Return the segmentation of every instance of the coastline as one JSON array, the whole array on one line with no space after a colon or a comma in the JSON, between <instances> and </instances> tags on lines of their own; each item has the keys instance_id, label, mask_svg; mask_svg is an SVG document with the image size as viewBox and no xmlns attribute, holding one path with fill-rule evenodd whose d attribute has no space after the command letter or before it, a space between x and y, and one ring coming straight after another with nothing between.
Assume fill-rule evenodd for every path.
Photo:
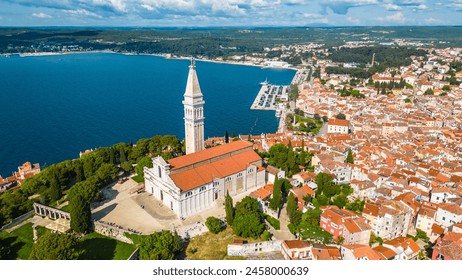
<instances>
[{"instance_id":1,"label":"coastline","mask_svg":"<svg viewBox=\"0 0 462 280\"><path fill-rule=\"evenodd\" d=\"M102 53L115 54L131 56L151 56L162 57L166 59L188 60L192 59L190 57L176 56L172 56L169 54L153 54L145 53L123 52L118 52L111 50L93 50L91 51L80 51L58 52L38 52L16 53L1 53L0 56L5 57L15 56L24 57L34 57L47 56L70 55L75 54ZM227 61L201 58L196 60L204 62L225 64L234 65L245 66L258 67L262 69L267 68L272 69L291 70L296 71L300 68L292 67L276 67L264 66L260 64L256 64L251 62L247 62Z\"/></svg>"}]
</instances>

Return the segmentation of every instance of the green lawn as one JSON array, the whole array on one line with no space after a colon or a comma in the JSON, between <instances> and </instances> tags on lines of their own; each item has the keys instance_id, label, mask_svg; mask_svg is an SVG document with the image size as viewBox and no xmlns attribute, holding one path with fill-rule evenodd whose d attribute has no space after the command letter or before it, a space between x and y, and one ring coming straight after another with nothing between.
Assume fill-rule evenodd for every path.
<instances>
[{"instance_id":1,"label":"green lawn","mask_svg":"<svg viewBox=\"0 0 462 280\"><path fill-rule=\"evenodd\" d=\"M67 205L62 207L60 210L64 211L69 213L70 211L70 205L69 204Z\"/></svg>"},{"instance_id":2,"label":"green lawn","mask_svg":"<svg viewBox=\"0 0 462 280\"><path fill-rule=\"evenodd\" d=\"M143 176L139 175L135 175L137 176L132 177L133 180L138 183L144 183L144 179Z\"/></svg>"},{"instance_id":3,"label":"green lawn","mask_svg":"<svg viewBox=\"0 0 462 280\"><path fill-rule=\"evenodd\" d=\"M82 247L85 249L85 253L79 259L86 260L127 260L129 256L133 253L135 249L134 245L125 243L96 233L91 233L82 238L81 243Z\"/></svg>"},{"instance_id":4,"label":"green lawn","mask_svg":"<svg viewBox=\"0 0 462 280\"><path fill-rule=\"evenodd\" d=\"M33 239L32 223L27 223L17 229L11 233L4 231L0 233L0 237L2 244L8 246L10 250L9 254L5 256L5 259L9 259L13 260L18 259L28 259L32 249Z\"/></svg>"},{"instance_id":5,"label":"green lawn","mask_svg":"<svg viewBox=\"0 0 462 280\"><path fill-rule=\"evenodd\" d=\"M126 260L132 254L135 249L135 245L124 243L96 233L91 233L81 239L81 246L85 249L85 253L79 258L85 260ZM9 259L13 260L18 259L28 259L32 249L33 241L32 223L27 223L11 233L4 231L0 233L0 240L2 246L9 247L10 251L3 259ZM37 227L37 232L40 237L43 233L48 230L42 227Z\"/></svg>"}]
</instances>

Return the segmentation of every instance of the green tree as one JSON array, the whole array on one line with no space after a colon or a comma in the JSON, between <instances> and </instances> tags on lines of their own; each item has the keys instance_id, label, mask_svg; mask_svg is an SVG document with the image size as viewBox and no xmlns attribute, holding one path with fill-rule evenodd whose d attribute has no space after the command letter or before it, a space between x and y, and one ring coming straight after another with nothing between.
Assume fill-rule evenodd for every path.
<instances>
[{"instance_id":1,"label":"green tree","mask_svg":"<svg viewBox=\"0 0 462 280\"><path fill-rule=\"evenodd\" d=\"M127 161L127 159L125 149L123 146L120 146L119 153L119 161L121 164Z\"/></svg>"},{"instance_id":2,"label":"green tree","mask_svg":"<svg viewBox=\"0 0 462 280\"><path fill-rule=\"evenodd\" d=\"M83 197L83 196L79 194L71 197L69 202L70 208L70 215L71 217L70 226L73 231L80 233L86 233L90 231L92 227L91 219L91 215L90 202Z\"/></svg>"},{"instance_id":3,"label":"green tree","mask_svg":"<svg viewBox=\"0 0 462 280\"><path fill-rule=\"evenodd\" d=\"M54 173L51 178L50 185L48 192L50 201L55 201L59 200L62 196L62 190L57 177Z\"/></svg>"},{"instance_id":4,"label":"green tree","mask_svg":"<svg viewBox=\"0 0 462 280\"><path fill-rule=\"evenodd\" d=\"M315 181L318 187L317 186L316 193L317 195L323 193L325 188L333 184L332 179L332 178L329 174L322 172L321 172L317 174L315 178Z\"/></svg>"},{"instance_id":5,"label":"green tree","mask_svg":"<svg viewBox=\"0 0 462 280\"><path fill-rule=\"evenodd\" d=\"M350 148L348 151L347 159L346 157L346 162L349 163L354 164L354 160L353 156L352 151Z\"/></svg>"},{"instance_id":6,"label":"green tree","mask_svg":"<svg viewBox=\"0 0 462 280\"><path fill-rule=\"evenodd\" d=\"M274 185L272 197L269 204L269 208L275 211L276 211L281 207L282 201L282 196L281 185L282 181L278 181L278 183Z\"/></svg>"},{"instance_id":7,"label":"green tree","mask_svg":"<svg viewBox=\"0 0 462 280\"><path fill-rule=\"evenodd\" d=\"M293 194L294 193L290 193L287 199L287 204L286 208L287 214L291 223L292 223L292 217L294 212L298 210L297 202Z\"/></svg>"},{"instance_id":8,"label":"green tree","mask_svg":"<svg viewBox=\"0 0 462 280\"><path fill-rule=\"evenodd\" d=\"M143 236L140 243L139 248L139 256L140 260L172 260L181 252L182 248L180 240L176 232L173 235L170 231L164 230L160 231L147 236Z\"/></svg>"},{"instance_id":9,"label":"green tree","mask_svg":"<svg viewBox=\"0 0 462 280\"><path fill-rule=\"evenodd\" d=\"M433 90L429 88L430 89L427 89L424 93L424 95L434 95L434 94Z\"/></svg>"},{"instance_id":10,"label":"green tree","mask_svg":"<svg viewBox=\"0 0 462 280\"><path fill-rule=\"evenodd\" d=\"M216 234L220 232L222 228L221 225L221 220L215 217L211 216L209 216L206 220L205 224L210 232Z\"/></svg>"},{"instance_id":11,"label":"green tree","mask_svg":"<svg viewBox=\"0 0 462 280\"><path fill-rule=\"evenodd\" d=\"M347 203L347 199L345 195L341 194L334 197L333 200L332 204L335 205L341 209L344 208Z\"/></svg>"},{"instance_id":12,"label":"green tree","mask_svg":"<svg viewBox=\"0 0 462 280\"><path fill-rule=\"evenodd\" d=\"M139 260L173 260L180 253L182 248L180 239L176 232L172 234L170 231L164 230L163 231L154 233L150 235L144 236L142 238L139 246L140 252Z\"/></svg>"},{"instance_id":13,"label":"green tree","mask_svg":"<svg viewBox=\"0 0 462 280\"><path fill-rule=\"evenodd\" d=\"M298 154L296 162L297 164L302 166L306 166L307 156L308 156L306 151L305 150L305 146L304 139L302 139L302 145L299 153Z\"/></svg>"},{"instance_id":14,"label":"green tree","mask_svg":"<svg viewBox=\"0 0 462 280\"><path fill-rule=\"evenodd\" d=\"M294 174L298 172L298 166L296 162L296 159L291 142L290 140L287 147L287 160L286 165L287 169L286 172L288 172L288 176L290 177Z\"/></svg>"},{"instance_id":15,"label":"green tree","mask_svg":"<svg viewBox=\"0 0 462 280\"><path fill-rule=\"evenodd\" d=\"M448 85L444 85L442 88L442 90L446 91L450 91L451 89L452 88Z\"/></svg>"},{"instance_id":16,"label":"green tree","mask_svg":"<svg viewBox=\"0 0 462 280\"><path fill-rule=\"evenodd\" d=\"M340 113L336 115L336 118L341 120L345 120L346 119L346 115L342 113Z\"/></svg>"},{"instance_id":17,"label":"green tree","mask_svg":"<svg viewBox=\"0 0 462 280\"><path fill-rule=\"evenodd\" d=\"M84 170L83 165L81 160L78 160L77 163L74 168L75 168L74 171L76 174L76 181L77 183L85 180Z\"/></svg>"},{"instance_id":18,"label":"green tree","mask_svg":"<svg viewBox=\"0 0 462 280\"><path fill-rule=\"evenodd\" d=\"M72 235L47 232L39 237L36 243L34 243L31 252L30 259L35 260L77 260L84 251L80 247L77 239Z\"/></svg>"},{"instance_id":19,"label":"green tree","mask_svg":"<svg viewBox=\"0 0 462 280\"><path fill-rule=\"evenodd\" d=\"M262 221L261 217L259 213L254 212L247 215L236 215L234 220L233 227L234 233L238 236L246 238L258 238L263 232L265 228L265 224Z\"/></svg>"},{"instance_id":20,"label":"green tree","mask_svg":"<svg viewBox=\"0 0 462 280\"><path fill-rule=\"evenodd\" d=\"M226 220L227 224L231 226L233 225L235 210L233 205L233 201L227 190L227 192L225 200L225 204Z\"/></svg>"},{"instance_id":21,"label":"green tree","mask_svg":"<svg viewBox=\"0 0 462 280\"><path fill-rule=\"evenodd\" d=\"M226 129L225 136L225 143L229 143L229 135L227 130Z\"/></svg>"},{"instance_id":22,"label":"green tree","mask_svg":"<svg viewBox=\"0 0 462 280\"><path fill-rule=\"evenodd\" d=\"M365 201L358 198L352 202L348 202L345 207L347 209L356 213L361 214L363 210L365 202Z\"/></svg>"},{"instance_id":23,"label":"green tree","mask_svg":"<svg viewBox=\"0 0 462 280\"><path fill-rule=\"evenodd\" d=\"M131 162L129 161L125 161L120 164L122 165L120 165L122 169L126 172L130 172L133 167Z\"/></svg>"},{"instance_id":24,"label":"green tree","mask_svg":"<svg viewBox=\"0 0 462 280\"><path fill-rule=\"evenodd\" d=\"M11 245L7 243L4 239L0 238L0 260L5 260L10 258L9 256L11 252L10 245L11 247Z\"/></svg>"},{"instance_id":25,"label":"green tree","mask_svg":"<svg viewBox=\"0 0 462 280\"><path fill-rule=\"evenodd\" d=\"M410 98L405 98L404 101L406 103L411 103L412 102Z\"/></svg>"},{"instance_id":26,"label":"green tree","mask_svg":"<svg viewBox=\"0 0 462 280\"><path fill-rule=\"evenodd\" d=\"M151 158L147 156L146 156L139 159L135 168L135 172L140 176L144 178L144 167L151 168L153 167L153 163Z\"/></svg>"},{"instance_id":27,"label":"green tree","mask_svg":"<svg viewBox=\"0 0 462 280\"><path fill-rule=\"evenodd\" d=\"M109 183L113 181L117 178L118 172L118 168L114 165L110 163L103 163L100 167L95 173L95 175L98 179L101 185L104 186Z\"/></svg>"},{"instance_id":28,"label":"green tree","mask_svg":"<svg viewBox=\"0 0 462 280\"><path fill-rule=\"evenodd\" d=\"M248 196L246 197L236 204L235 213L235 218L239 215L245 216L245 215L253 213L259 213L259 205L257 200L251 197Z\"/></svg>"},{"instance_id":29,"label":"green tree","mask_svg":"<svg viewBox=\"0 0 462 280\"><path fill-rule=\"evenodd\" d=\"M255 199L248 196L236 204L236 208L235 215L233 223L233 229L235 234L245 238L249 237L256 238L262 234L265 228L265 225L263 221L262 215L259 208L258 201Z\"/></svg>"}]
</instances>

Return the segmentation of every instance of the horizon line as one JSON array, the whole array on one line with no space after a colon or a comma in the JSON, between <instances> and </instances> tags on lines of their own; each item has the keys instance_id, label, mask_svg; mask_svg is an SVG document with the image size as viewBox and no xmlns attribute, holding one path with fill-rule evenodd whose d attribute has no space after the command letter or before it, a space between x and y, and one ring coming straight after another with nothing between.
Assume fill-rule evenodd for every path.
<instances>
[{"instance_id":1,"label":"horizon line","mask_svg":"<svg viewBox=\"0 0 462 280\"><path fill-rule=\"evenodd\" d=\"M391 28L414 27L420 28L439 27L455 27L459 28L462 27L462 24L446 25L363 25L359 26L353 25L340 25L318 24L314 24L310 25L270 25L240 26L169 26L149 26L145 25L133 26L120 26L116 25L112 26L108 25L36 25L22 25L0 26L0 29L13 28L96 28L110 28L114 29L121 28L139 28L150 29L154 28L165 29L244 29L272 28L276 29L281 28Z\"/></svg>"}]
</instances>

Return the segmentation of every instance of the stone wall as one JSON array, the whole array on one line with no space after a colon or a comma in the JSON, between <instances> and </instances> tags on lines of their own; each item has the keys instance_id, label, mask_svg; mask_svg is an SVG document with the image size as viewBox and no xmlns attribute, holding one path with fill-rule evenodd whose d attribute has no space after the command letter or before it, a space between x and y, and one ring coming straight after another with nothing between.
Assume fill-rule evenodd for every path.
<instances>
[{"instance_id":1,"label":"stone wall","mask_svg":"<svg viewBox=\"0 0 462 280\"><path fill-rule=\"evenodd\" d=\"M281 251L282 240L274 240L272 241L267 241L254 243L240 244L229 244L227 250L229 256L246 256L258 254L260 253L279 252Z\"/></svg>"},{"instance_id":2,"label":"stone wall","mask_svg":"<svg viewBox=\"0 0 462 280\"><path fill-rule=\"evenodd\" d=\"M94 221L94 231L98 233L109 237L126 243L133 244L132 240L125 236L125 232L126 233L134 234L136 232L128 230L116 225L104 223L99 221Z\"/></svg>"}]
</instances>

